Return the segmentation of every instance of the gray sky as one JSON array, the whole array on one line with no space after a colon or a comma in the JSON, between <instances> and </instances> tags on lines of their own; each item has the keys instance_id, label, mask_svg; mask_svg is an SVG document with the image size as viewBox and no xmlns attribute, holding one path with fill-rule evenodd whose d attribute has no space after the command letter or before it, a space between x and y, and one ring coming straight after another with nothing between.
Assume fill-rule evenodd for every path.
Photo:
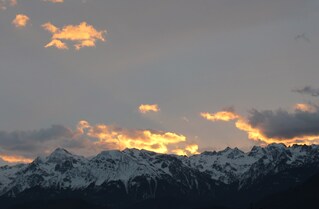
<instances>
[{"instance_id":1,"label":"gray sky","mask_svg":"<svg viewBox=\"0 0 319 209\"><path fill-rule=\"evenodd\" d=\"M17 1L17 6L8 6L6 10L0 10L0 130L4 132L24 131L46 129L55 124L59 124L74 130L79 120L85 120L92 124L106 124L131 130L140 129L149 129L180 134L187 137L187 142L199 144L199 150L210 149L222 149L227 146L247 149L256 143L248 138L246 133L235 128L234 123L210 122L200 116L200 112L216 112L232 105L238 114L246 116L251 109L264 110L275 110L282 108L288 111L297 103L318 102L317 98L295 93L293 89L308 86L318 87L319 67L319 1L315 0L129 0L64 0L64 3L52 3L39 0ZM68 25L79 25L82 21L93 26L97 31L107 30L106 41L96 40L96 47L84 47L79 50L74 49L68 40L69 50L63 50L52 47L44 47L51 39L51 34L41 26L48 21L59 28ZM30 19L26 26L18 28L11 23L18 13L27 15ZM160 111L141 114L138 109L140 104L158 104ZM16 153L0 145L3 153ZM45 152L41 151L31 151L36 154ZM25 152L18 155L26 156Z\"/></svg>"}]
</instances>

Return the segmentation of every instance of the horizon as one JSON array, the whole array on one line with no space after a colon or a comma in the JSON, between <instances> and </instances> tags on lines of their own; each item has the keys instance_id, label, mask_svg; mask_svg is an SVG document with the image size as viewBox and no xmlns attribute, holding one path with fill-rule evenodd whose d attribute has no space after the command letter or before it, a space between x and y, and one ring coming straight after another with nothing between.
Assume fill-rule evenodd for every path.
<instances>
[{"instance_id":1,"label":"horizon","mask_svg":"<svg viewBox=\"0 0 319 209\"><path fill-rule=\"evenodd\" d=\"M295 144L319 145L319 86L317 80L319 76L319 43L319 3L315 0L262 0L258 1L244 0L215 1L169 0L160 1L150 0L122 1L64 0L0 0L0 61L1 65L0 88L1 105L0 110L0 164L28 162L37 157L47 155L58 146L80 156L93 156L104 150L134 148L163 153L189 156L211 150L223 150L227 147L237 147L248 152L253 146L266 146L273 143L282 143L288 146Z\"/></svg>"}]
</instances>

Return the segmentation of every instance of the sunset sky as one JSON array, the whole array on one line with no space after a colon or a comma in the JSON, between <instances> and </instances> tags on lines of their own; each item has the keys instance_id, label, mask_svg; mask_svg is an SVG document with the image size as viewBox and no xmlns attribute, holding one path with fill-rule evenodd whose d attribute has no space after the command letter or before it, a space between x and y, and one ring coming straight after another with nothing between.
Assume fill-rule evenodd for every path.
<instances>
[{"instance_id":1,"label":"sunset sky","mask_svg":"<svg viewBox=\"0 0 319 209\"><path fill-rule=\"evenodd\" d=\"M0 0L0 158L4 163L27 162L39 155L45 155L60 146L74 153L89 156L107 149L142 148L158 152L191 155L207 150L220 150L226 147L238 147L246 151L255 145L263 145L275 142L289 145L295 143L319 143L319 1L313 0L116 0Z\"/></svg>"}]
</instances>

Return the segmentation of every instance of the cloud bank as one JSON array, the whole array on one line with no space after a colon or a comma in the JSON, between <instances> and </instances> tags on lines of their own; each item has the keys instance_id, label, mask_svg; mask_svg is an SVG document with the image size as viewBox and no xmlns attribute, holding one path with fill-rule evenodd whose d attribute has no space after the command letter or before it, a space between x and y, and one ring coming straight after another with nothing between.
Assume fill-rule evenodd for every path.
<instances>
[{"instance_id":1,"label":"cloud bank","mask_svg":"<svg viewBox=\"0 0 319 209\"><path fill-rule=\"evenodd\" d=\"M197 145L197 150L195 147L189 148L190 144L186 144L186 136L179 134L171 132L158 131L152 130L130 130L103 124L91 125L86 121L80 121L77 128L78 133L97 139L95 144L102 148L107 149L117 149L121 150L127 148L131 148L144 149L160 153L173 153L180 154L181 152L177 153L176 150L184 150L184 154L196 154L198 147Z\"/></svg>"},{"instance_id":2,"label":"cloud bank","mask_svg":"<svg viewBox=\"0 0 319 209\"><path fill-rule=\"evenodd\" d=\"M126 148L131 148L144 149L160 153L172 153L180 155L189 155L198 153L198 145L187 142L186 136L171 132L159 131L143 129L134 129L132 130L104 124L91 125L86 121L80 121L74 130L61 125L54 125L49 128L37 130L29 131L0 132L0 159L9 163L26 163L31 161L36 157L40 155L46 155L50 153L58 147L63 147L75 153L88 156L96 154L104 150L115 149L122 150Z\"/></svg>"},{"instance_id":3,"label":"cloud bank","mask_svg":"<svg viewBox=\"0 0 319 209\"><path fill-rule=\"evenodd\" d=\"M259 111L254 109L250 111L248 116L244 117L233 112L224 111L215 113L210 113L208 118L206 114L202 114L202 117L211 121L235 121L235 126L240 130L244 131L248 134L248 138L252 140L257 141L263 144L278 143L285 143L286 145L299 144L313 144L319 142L319 108L316 106L308 104L299 104L293 112L289 112L281 109L274 111L269 110L263 111ZM225 120L224 114L227 116Z\"/></svg>"}]
</instances>

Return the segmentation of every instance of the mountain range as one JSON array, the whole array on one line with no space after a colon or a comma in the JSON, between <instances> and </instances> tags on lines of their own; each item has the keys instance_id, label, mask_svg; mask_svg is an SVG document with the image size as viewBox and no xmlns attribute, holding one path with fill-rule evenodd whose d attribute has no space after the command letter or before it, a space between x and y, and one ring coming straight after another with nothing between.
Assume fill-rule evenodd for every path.
<instances>
[{"instance_id":1,"label":"mountain range","mask_svg":"<svg viewBox=\"0 0 319 209\"><path fill-rule=\"evenodd\" d=\"M36 158L32 163L0 167L0 198L1 208L7 209L28 208L69 208L86 209L103 208L113 208L117 209L132 208L150 209L154 208L193 209L204 208L208 209L219 208L236 208L240 209L249 208L314 208L312 201L319 197L319 192L314 185L318 185L319 175L319 145L295 145L288 147L283 144L271 144L266 147L255 146L248 152L244 152L236 148L227 148L221 151L207 151L200 154L187 157L167 154L161 154L145 150L132 149L103 151L96 156L88 158L73 154L62 148L58 148L48 156ZM300 201L294 204L288 204L290 195L295 197L294 201ZM308 207L303 207L303 201L308 201Z\"/></svg>"}]
</instances>

